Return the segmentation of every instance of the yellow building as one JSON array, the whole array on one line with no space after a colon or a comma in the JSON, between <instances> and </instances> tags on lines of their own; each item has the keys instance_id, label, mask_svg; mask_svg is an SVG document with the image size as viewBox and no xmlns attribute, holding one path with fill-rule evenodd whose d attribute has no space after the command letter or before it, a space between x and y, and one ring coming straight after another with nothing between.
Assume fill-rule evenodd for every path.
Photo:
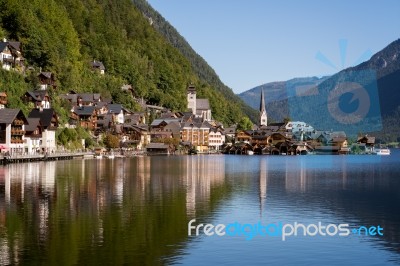
<instances>
[{"instance_id":1,"label":"yellow building","mask_svg":"<svg viewBox=\"0 0 400 266\"><path fill-rule=\"evenodd\" d=\"M200 123L192 122L187 122L182 126L181 131L181 141L190 143L193 147L195 149L199 151L200 152L206 152L208 151L209 141L209 132L211 127L209 123L205 122Z\"/></svg>"}]
</instances>

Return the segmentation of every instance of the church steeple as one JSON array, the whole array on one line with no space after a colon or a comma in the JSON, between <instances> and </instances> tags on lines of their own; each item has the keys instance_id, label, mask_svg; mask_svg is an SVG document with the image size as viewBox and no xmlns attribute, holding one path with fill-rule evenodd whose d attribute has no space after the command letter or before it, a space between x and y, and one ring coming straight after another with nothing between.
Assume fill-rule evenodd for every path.
<instances>
[{"instance_id":1,"label":"church steeple","mask_svg":"<svg viewBox=\"0 0 400 266\"><path fill-rule=\"evenodd\" d=\"M265 107L265 102L263 89L261 89L260 109L259 118L259 124L260 126L267 125L267 115Z\"/></svg>"}]
</instances>

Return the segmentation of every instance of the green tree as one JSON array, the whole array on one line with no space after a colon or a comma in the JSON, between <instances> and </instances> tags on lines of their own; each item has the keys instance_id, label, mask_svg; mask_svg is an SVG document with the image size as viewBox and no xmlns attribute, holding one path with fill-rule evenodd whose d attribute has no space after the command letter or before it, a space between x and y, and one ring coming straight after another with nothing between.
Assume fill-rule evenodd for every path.
<instances>
[{"instance_id":1,"label":"green tree","mask_svg":"<svg viewBox=\"0 0 400 266\"><path fill-rule=\"evenodd\" d=\"M240 130L248 130L252 129L253 124L249 118L244 116L244 117L241 118L238 124L238 127L236 127Z\"/></svg>"}]
</instances>

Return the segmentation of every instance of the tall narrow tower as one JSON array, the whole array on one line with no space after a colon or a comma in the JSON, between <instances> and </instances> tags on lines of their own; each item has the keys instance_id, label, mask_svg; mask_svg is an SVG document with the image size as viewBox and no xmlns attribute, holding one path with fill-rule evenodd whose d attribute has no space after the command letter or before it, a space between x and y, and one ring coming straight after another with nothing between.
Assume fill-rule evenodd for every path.
<instances>
[{"instance_id":1,"label":"tall narrow tower","mask_svg":"<svg viewBox=\"0 0 400 266\"><path fill-rule=\"evenodd\" d=\"M260 126L267 125L267 114L265 109L265 105L264 94L263 89L261 89L260 110L259 117L259 124Z\"/></svg>"},{"instance_id":2,"label":"tall narrow tower","mask_svg":"<svg viewBox=\"0 0 400 266\"><path fill-rule=\"evenodd\" d=\"M191 84L188 88L187 91L187 98L188 104L187 108L192 111L193 114L196 114L196 90L195 86Z\"/></svg>"}]
</instances>

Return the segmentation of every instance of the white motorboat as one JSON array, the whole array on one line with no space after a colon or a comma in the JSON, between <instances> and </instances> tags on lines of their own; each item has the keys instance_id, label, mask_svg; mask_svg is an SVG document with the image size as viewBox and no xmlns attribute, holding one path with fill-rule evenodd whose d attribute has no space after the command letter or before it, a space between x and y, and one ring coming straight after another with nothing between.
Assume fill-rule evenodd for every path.
<instances>
[{"instance_id":1,"label":"white motorboat","mask_svg":"<svg viewBox=\"0 0 400 266\"><path fill-rule=\"evenodd\" d=\"M379 149L375 149L373 152L374 154L379 155L390 155L391 153L390 149L386 148L377 148Z\"/></svg>"}]
</instances>

